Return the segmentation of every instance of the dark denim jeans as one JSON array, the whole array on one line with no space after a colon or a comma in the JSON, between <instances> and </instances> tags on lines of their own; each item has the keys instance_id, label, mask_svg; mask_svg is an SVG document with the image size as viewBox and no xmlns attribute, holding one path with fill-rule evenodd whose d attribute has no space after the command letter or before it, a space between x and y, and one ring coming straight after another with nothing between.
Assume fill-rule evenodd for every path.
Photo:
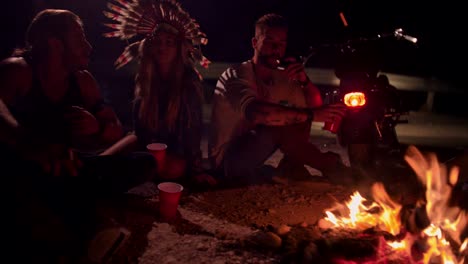
<instances>
[{"instance_id":1,"label":"dark denim jeans","mask_svg":"<svg viewBox=\"0 0 468 264\"><path fill-rule=\"evenodd\" d=\"M278 149L282 151L288 160L300 165L308 165L321 171L335 165L339 162L339 156L331 153L323 153L314 145L310 141L310 122L286 126L259 126L255 129L233 141L229 146L226 151L223 164L224 176L227 181L235 182L239 181L247 184L265 180L264 175L261 171L262 166L267 159Z\"/></svg>"}]
</instances>

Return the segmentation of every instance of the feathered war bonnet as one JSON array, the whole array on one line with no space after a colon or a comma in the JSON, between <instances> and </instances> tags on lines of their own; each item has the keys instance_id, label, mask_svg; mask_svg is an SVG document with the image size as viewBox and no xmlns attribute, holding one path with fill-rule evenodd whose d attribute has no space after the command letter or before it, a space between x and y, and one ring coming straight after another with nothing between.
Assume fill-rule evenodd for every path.
<instances>
[{"instance_id":1,"label":"feathered war bonnet","mask_svg":"<svg viewBox=\"0 0 468 264\"><path fill-rule=\"evenodd\" d=\"M145 36L143 38L152 37L156 30L160 28L168 25L176 30L180 36L191 44L189 57L193 64L199 62L201 66L206 68L210 62L201 52L201 45L206 45L208 41L205 34L201 32L199 24L185 11L181 7L179 3L174 0L114 0L114 3L109 2L107 6L109 10L103 12L105 16L115 21L115 23L105 25L115 30L104 34L105 37L117 37L123 40L128 40L138 35ZM114 63L117 69L125 65L137 56L140 40L128 45L123 52Z\"/></svg>"}]
</instances>

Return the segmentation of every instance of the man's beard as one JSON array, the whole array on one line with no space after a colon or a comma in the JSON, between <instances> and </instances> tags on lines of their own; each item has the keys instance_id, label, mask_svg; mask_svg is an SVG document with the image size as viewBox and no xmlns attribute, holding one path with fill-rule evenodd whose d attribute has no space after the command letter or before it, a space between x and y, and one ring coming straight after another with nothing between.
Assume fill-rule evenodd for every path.
<instances>
[{"instance_id":1,"label":"man's beard","mask_svg":"<svg viewBox=\"0 0 468 264\"><path fill-rule=\"evenodd\" d=\"M278 65L278 62L279 56L271 55L259 55L258 58L258 63L268 68L272 69L276 69Z\"/></svg>"}]
</instances>

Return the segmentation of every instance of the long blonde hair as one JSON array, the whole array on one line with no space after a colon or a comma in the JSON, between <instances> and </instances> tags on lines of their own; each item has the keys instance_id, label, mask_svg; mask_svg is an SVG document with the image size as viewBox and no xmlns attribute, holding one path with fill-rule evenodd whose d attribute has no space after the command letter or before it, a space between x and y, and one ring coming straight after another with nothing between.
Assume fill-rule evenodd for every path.
<instances>
[{"instance_id":1,"label":"long blonde hair","mask_svg":"<svg viewBox=\"0 0 468 264\"><path fill-rule=\"evenodd\" d=\"M152 130L158 130L160 123L159 105L161 100L168 100L166 115L165 119L163 123L167 127L170 132L175 130L179 115L186 109L187 119L183 125L188 128L192 125L193 117L193 113L189 106L190 94L197 97L196 100L202 100L202 88L200 80L196 77L192 63L189 58L190 43L178 40L178 45L177 56L171 67L171 76L167 82L163 82L157 66L151 53L151 43L145 39L141 43L139 49L139 69L136 78L135 99L141 102L139 109L135 109L138 113L138 117L144 126ZM161 98L162 89L167 89L168 98ZM196 89L195 93L188 89Z\"/></svg>"}]
</instances>

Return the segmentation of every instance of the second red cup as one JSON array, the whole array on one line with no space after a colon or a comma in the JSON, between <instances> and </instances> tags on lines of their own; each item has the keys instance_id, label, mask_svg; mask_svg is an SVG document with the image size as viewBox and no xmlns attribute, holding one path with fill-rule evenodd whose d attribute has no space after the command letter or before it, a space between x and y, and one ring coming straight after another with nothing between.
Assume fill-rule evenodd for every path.
<instances>
[{"instance_id":1,"label":"second red cup","mask_svg":"<svg viewBox=\"0 0 468 264\"><path fill-rule=\"evenodd\" d=\"M323 130L326 130L331 132L332 133L336 134L338 132L341 122L341 118L337 118L333 121L335 122L325 122L324 127L323 125Z\"/></svg>"},{"instance_id":2,"label":"second red cup","mask_svg":"<svg viewBox=\"0 0 468 264\"><path fill-rule=\"evenodd\" d=\"M155 159L157 164L157 168L159 173L163 172L166 162L166 151L168 146L166 144L162 143L152 143L147 145L147 150L152 154Z\"/></svg>"}]
</instances>

